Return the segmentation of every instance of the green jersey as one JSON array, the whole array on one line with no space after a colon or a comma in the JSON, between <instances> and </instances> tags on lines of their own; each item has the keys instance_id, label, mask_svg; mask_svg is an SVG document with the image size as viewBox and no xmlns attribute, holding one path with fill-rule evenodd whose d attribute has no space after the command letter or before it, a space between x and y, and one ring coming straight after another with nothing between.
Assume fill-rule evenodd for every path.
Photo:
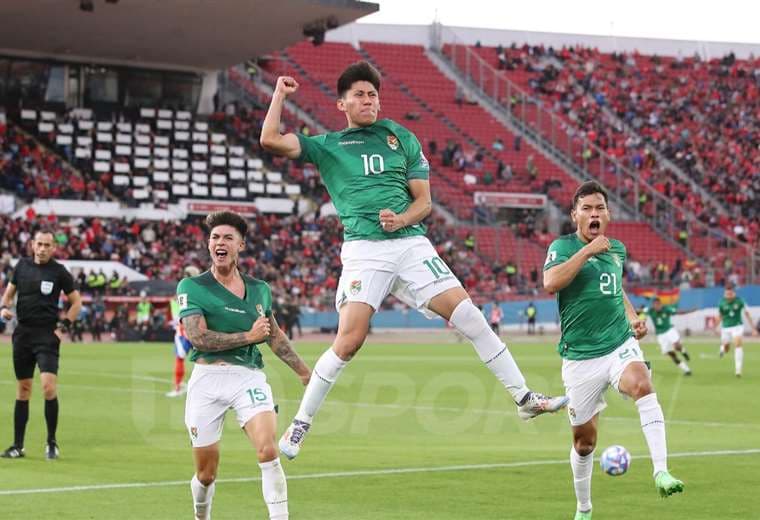
<instances>
[{"instance_id":1,"label":"green jersey","mask_svg":"<svg viewBox=\"0 0 760 520\"><path fill-rule=\"evenodd\" d=\"M245 296L241 299L231 292L216 280L211 272L207 271L198 276L181 280L177 287L177 299L180 319L199 314L203 315L209 330L224 333L238 333L250 330L256 320L262 315L271 316L272 295L270 287L263 281L242 275L245 286ZM193 362L202 358L212 363L221 359L227 363L257 368L263 368L262 356L256 344L249 344L237 348L219 352L203 352L193 349L190 358Z\"/></svg>"},{"instance_id":2,"label":"green jersey","mask_svg":"<svg viewBox=\"0 0 760 520\"><path fill-rule=\"evenodd\" d=\"M719 304L719 310L721 318L721 326L725 328L743 325L742 316L742 312L745 306L744 300L737 296L732 300L730 301L725 298L722 298Z\"/></svg>"},{"instance_id":3,"label":"green jersey","mask_svg":"<svg viewBox=\"0 0 760 520\"><path fill-rule=\"evenodd\" d=\"M560 314L561 336L557 349L562 357L571 360L579 360L597 358L612 352L632 336L632 332L625 310L622 286L623 266L627 253L624 245L618 240L610 239L611 247L609 251L595 256L589 259L570 283L556 294ZM569 234L557 238L550 245L544 267L545 271L568 260L585 245L576 234Z\"/></svg>"},{"instance_id":4,"label":"green jersey","mask_svg":"<svg viewBox=\"0 0 760 520\"><path fill-rule=\"evenodd\" d=\"M653 308L647 308L646 313L652 320L655 326L655 330L656 334L664 334L673 327L671 323L671 317L677 313L676 308L672 306L661 306L659 311Z\"/></svg>"},{"instance_id":5,"label":"green jersey","mask_svg":"<svg viewBox=\"0 0 760 520\"><path fill-rule=\"evenodd\" d=\"M419 141L409 130L390 120L384 119L365 127L349 128L336 132L314 136L298 135L302 152L299 159L313 164L317 167L343 225L345 240L379 240L394 239L425 234L426 228L421 222L392 232L385 232L380 225L379 212L386 208L398 213L404 212L413 201L408 184L411 179L429 180L429 164L422 151Z\"/></svg>"}]
</instances>

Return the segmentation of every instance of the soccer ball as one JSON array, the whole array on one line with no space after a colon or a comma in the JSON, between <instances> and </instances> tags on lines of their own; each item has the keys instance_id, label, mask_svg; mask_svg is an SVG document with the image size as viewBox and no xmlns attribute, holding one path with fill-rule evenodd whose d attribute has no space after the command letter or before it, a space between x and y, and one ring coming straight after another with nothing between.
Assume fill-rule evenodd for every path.
<instances>
[{"instance_id":1,"label":"soccer ball","mask_svg":"<svg viewBox=\"0 0 760 520\"><path fill-rule=\"evenodd\" d=\"M600 465L603 471L609 475L614 476L624 475L630 467L631 457L627 449L618 445L614 445L605 449L600 458Z\"/></svg>"}]
</instances>

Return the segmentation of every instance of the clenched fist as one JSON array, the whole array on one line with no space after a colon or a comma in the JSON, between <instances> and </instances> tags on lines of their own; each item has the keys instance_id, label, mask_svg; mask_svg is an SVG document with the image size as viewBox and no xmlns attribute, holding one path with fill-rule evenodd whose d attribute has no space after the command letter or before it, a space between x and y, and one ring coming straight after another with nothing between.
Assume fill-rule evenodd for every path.
<instances>
[{"instance_id":1,"label":"clenched fist","mask_svg":"<svg viewBox=\"0 0 760 520\"><path fill-rule=\"evenodd\" d=\"M282 95L286 97L291 94L295 93L299 87L299 85L295 79L291 77L287 76L280 76L277 80L274 94L277 95L278 94Z\"/></svg>"}]
</instances>

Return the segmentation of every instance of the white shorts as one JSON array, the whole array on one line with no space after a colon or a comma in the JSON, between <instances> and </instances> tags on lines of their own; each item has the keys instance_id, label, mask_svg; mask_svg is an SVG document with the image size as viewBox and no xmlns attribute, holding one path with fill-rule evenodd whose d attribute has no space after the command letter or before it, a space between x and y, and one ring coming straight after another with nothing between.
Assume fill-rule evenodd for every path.
<instances>
[{"instance_id":1,"label":"white shorts","mask_svg":"<svg viewBox=\"0 0 760 520\"><path fill-rule=\"evenodd\" d=\"M728 327L721 327L721 343L724 344L728 343L738 338L742 338L744 333L744 326L741 324L736 326Z\"/></svg>"},{"instance_id":2,"label":"white shorts","mask_svg":"<svg viewBox=\"0 0 760 520\"><path fill-rule=\"evenodd\" d=\"M619 382L625 368L632 362L644 362L643 353L637 340L631 337L613 352L598 358L583 360L563 360L562 371L562 377L569 400L568 407L569 420L572 426L578 426L586 423L607 406L604 394L609 385L618 390Z\"/></svg>"},{"instance_id":3,"label":"white shorts","mask_svg":"<svg viewBox=\"0 0 760 520\"><path fill-rule=\"evenodd\" d=\"M189 379L185 415L185 421L193 447L202 447L212 445L220 440L225 415L228 409L234 409L241 428L251 419L259 413L274 410L272 392L263 371L236 365L208 365L196 364Z\"/></svg>"},{"instance_id":4,"label":"white shorts","mask_svg":"<svg viewBox=\"0 0 760 520\"><path fill-rule=\"evenodd\" d=\"M657 335L657 340L660 346L661 352L662 354L666 354L674 351L674 345L680 341L680 336L676 328L674 326L664 333Z\"/></svg>"},{"instance_id":5,"label":"white shorts","mask_svg":"<svg viewBox=\"0 0 760 520\"><path fill-rule=\"evenodd\" d=\"M344 242L341 253L341 259L343 267L336 295L336 308L338 312L344 303L351 302L368 303L376 312L387 295L392 294L409 306L417 309L429 318L437 316L427 309L428 302L438 294L455 287L461 287L461 284L438 254L428 239L424 235L405 238L379 241L356 240Z\"/></svg>"}]
</instances>

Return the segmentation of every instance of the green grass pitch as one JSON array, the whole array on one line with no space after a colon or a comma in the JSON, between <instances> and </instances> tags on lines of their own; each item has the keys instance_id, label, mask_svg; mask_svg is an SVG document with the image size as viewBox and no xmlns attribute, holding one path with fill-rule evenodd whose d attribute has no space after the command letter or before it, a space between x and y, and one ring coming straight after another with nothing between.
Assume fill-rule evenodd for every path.
<instances>
[{"instance_id":1,"label":"green grass pitch","mask_svg":"<svg viewBox=\"0 0 760 520\"><path fill-rule=\"evenodd\" d=\"M575 505L568 455L571 437L564 412L525 423L517 419L514 406L468 344L456 344L443 335L440 343L386 344L372 336L330 394L297 461L283 461L289 484L290 512L293 519L369 520L374 519L571 519ZM167 399L173 363L172 347L167 344L63 344L60 377L61 418L59 428L61 459L50 463L43 458L44 424L41 392L36 378L26 439L27 459L0 461L0 517L11 519L175 519L193 516L188 482L193 473L191 453L183 422L184 399ZM596 464L592 487L595 519L760 519L757 494L760 484L760 408L754 398L760 394L760 354L757 341L746 344L745 377L738 381L733 374L733 355L718 360L716 339L688 341L695 376L686 379L649 339L643 346L653 365L655 386L666 417L671 471L686 482L685 494L661 500L655 490L645 444L634 405L608 391L608 407L602 415L597 455L609 444L625 445L635 457L628 475L614 478L604 475ZM221 464L213 510L214 519L266 518L255 455L230 412L224 429ZM548 339L542 343L518 343L510 346L530 385L541 392L561 393L560 361ZM303 391L296 377L267 350L267 373L280 409L279 433L293 416ZM9 344L0 344L0 450L11 443L14 385ZM328 344L298 342L301 353L311 366Z\"/></svg>"}]
</instances>

